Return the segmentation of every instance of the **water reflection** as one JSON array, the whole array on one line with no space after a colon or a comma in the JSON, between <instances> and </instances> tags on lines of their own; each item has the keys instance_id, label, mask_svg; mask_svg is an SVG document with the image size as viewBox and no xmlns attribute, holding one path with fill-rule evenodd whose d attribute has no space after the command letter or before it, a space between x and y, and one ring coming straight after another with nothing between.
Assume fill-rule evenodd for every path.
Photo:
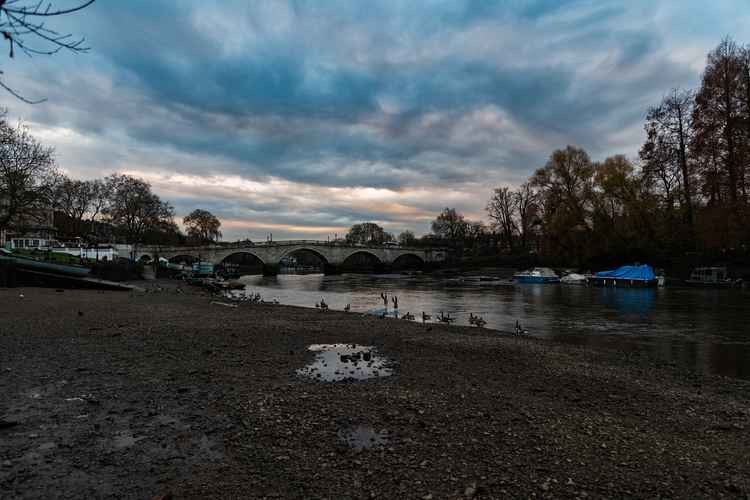
<instances>
[{"instance_id":1,"label":"water reflection","mask_svg":"<svg viewBox=\"0 0 750 500\"><path fill-rule=\"evenodd\" d=\"M383 307L380 292L398 296L400 315L410 312L419 318L422 311L435 317L442 311L456 318L456 324L467 325L470 313L481 315L487 322L487 327L509 333L513 331L517 319L531 335L572 343L613 347L645 353L661 361L689 367L700 373L715 373L750 379L750 291L734 289L723 290L676 288L642 289L603 288L556 285L509 285L507 281L454 281L451 286L444 286L447 280L433 275L347 275L327 276L313 275L247 276L242 278L249 292L260 292L265 300L277 298L281 303L311 307L323 297L331 308L341 310L349 303L352 311L377 314Z\"/></svg>"},{"instance_id":2,"label":"water reflection","mask_svg":"<svg viewBox=\"0 0 750 500\"><path fill-rule=\"evenodd\" d=\"M315 359L305 367L297 370L297 374L307 377L328 382L347 380L362 380L390 376L393 372L390 361L378 354L373 347L354 344L315 344L308 347L309 351L317 353Z\"/></svg>"},{"instance_id":3,"label":"water reflection","mask_svg":"<svg viewBox=\"0 0 750 500\"><path fill-rule=\"evenodd\" d=\"M339 439L355 450L358 451L384 445L388 443L389 436L387 430L376 431L372 426L366 426L361 425L339 430L338 435Z\"/></svg>"}]
</instances>

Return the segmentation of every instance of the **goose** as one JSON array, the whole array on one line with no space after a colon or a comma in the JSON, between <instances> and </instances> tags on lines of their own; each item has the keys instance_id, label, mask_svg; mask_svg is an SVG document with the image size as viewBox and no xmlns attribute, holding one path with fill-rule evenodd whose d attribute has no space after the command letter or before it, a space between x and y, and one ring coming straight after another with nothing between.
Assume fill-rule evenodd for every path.
<instances>
[{"instance_id":1,"label":"goose","mask_svg":"<svg viewBox=\"0 0 750 500\"><path fill-rule=\"evenodd\" d=\"M445 323L449 323L455 321L455 319L450 317L450 313L446 316L441 310L440 314L439 318L438 316L439 321Z\"/></svg>"},{"instance_id":2,"label":"goose","mask_svg":"<svg viewBox=\"0 0 750 500\"><path fill-rule=\"evenodd\" d=\"M523 329L521 326L519 321L517 319L515 327L515 333L516 335L520 335L527 334L528 332L528 330Z\"/></svg>"}]
</instances>

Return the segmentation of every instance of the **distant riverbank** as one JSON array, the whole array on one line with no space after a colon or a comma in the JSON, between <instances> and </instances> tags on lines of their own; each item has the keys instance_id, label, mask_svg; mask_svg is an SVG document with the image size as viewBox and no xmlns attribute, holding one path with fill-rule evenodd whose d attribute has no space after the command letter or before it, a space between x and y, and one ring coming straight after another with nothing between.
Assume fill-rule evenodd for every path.
<instances>
[{"instance_id":1,"label":"distant riverbank","mask_svg":"<svg viewBox=\"0 0 750 500\"><path fill-rule=\"evenodd\" d=\"M240 304L237 308L210 303L215 300L198 289L164 284L145 293L78 291L33 288L0 290L0 421L0 497L96 496L150 497L170 493L179 498L280 497L486 498L544 496L717 498L742 496L750 491L750 466L747 462L750 385L742 381L709 376L698 377L616 353L509 336L462 327L430 326L393 319L282 306ZM296 373L316 356L306 347L330 342L371 346L391 361L392 376L357 382L320 383ZM350 430L372 429L380 445L359 451L351 447Z\"/></svg>"}]
</instances>

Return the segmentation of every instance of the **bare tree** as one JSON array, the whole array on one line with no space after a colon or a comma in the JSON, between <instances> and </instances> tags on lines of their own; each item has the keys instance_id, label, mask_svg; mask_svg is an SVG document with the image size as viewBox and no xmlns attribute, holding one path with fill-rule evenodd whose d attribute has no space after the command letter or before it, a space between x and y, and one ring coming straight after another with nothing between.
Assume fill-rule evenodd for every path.
<instances>
[{"instance_id":1,"label":"bare tree","mask_svg":"<svg viewBox=\"0 0 750 500\"><path fill-rule=\"evenodd\" d=\"M431 228L434 234L448 240L454 245L462 242L465 236L467 228L467 223L463 215L457 212L455 208L445 208L431 224Z\"/></svg>"},{"instance_id":2,"label":"bare tree","mask_svg":"<svg viewBox=\"0 0 750 500\"><path fill-rule=\"evenodd\" d=\"M533 219L537 216L538 210L538 197L536 193L529 182L525 182L514 194L515 209L518 221L517 225L521 238L521 246L523 250L528 250L528 239L533 223Z\"/></svg>"},{"instance_id":3,"label":"bare tree","mask_svg":"<svg viewBox=\"0 0 750 500\"><path fill-rule=\"evenodd\" d=\"M356 224L351 227L346 236L347 243L352 244L373 244L377 245L394 240L393 235L385 231L382 227L375 223L369 222Z\"/></svg>"},{"instance_id":4,"label":"bare tree","mask_svg":"<svg viewBox=\"0 0 750 500\"><path fill-rule=\"evenodd\" d=\"M44 219L53 197L54 184L58 175L54 161L52 148L43 146L32 136L24 125L20 124L16 128L9 126L5 119L0 119L0 231L15 227L21 227L29 223Z\"/></svg>"},{"instance_id":5,"label":"bare tree","mask_svg":"<svg viewBox=\"0 0 750 500\"><path fill-rule=\"evenodd\" d=\"M114 183L97 179L97 180L90 181L91 191L91 204L89 222L89 233L93 234L94 238L97 238L96 222L98 217L104 213L111 201L114 188Z\"/></svg>"},{"instance_id":6,"label":"bare tree","mask_svg":"<svg viewBox=\"0 0 750 500\"><path fill-rule=\"evenodd\" d=\"M168 203L162 201L156 194L152 192L149 184L143 180L125 175L114 174L107 179L112 189L111 201L103 212L109 220L122 231L128 242L133 243L140 243L147 232L161 230L166 227L174 226L173 220L174 210Z\"/></svg>"},{"instance_id":7,"label":"bare tree","mask_svg":"<svg viewBox=\"0 0 750 500\"><path fill-rule=\"evenodd\" d=\"M85 52L90 49L85 45L85 38L74 38L70 33L60 33L46 25L49 19L74 13L83 9L94 3L94 0L87 0L69 8L55 8L51 1L38 0L34 1L12 0L0 0L0 32L9 45L9 57L14 58L17 49L30 57L34 55L52 55L62 50L67 50L73 52ZM33 104L42 102L46 99L30 100L0 80L0 86L22 101Z\"/></svg>"},{"instance_id":8,"label":"bare tree","mask_svg":"<svg viewBox=\"0 0 750 500\"><path fill-rule=\"evenodd\" d=\"M406 246L410 246L415 244L416 238L413 232L409 230L406 230L398 235L397 240L400 245Z\"/></svg>"},{"instance_id":9,"label":"bare tree","mask_svg":"<svg viewBox=\"0 0 750 500\"><path fill-rule=\"evenodd\" d=\"M646 163L646 167L662 177L666 176L673 177L675 172L679 173L682 187L682 204L685 210L685 218L692 231L694 221L693 210L693 193L691 175L688 160L688 145L691 141L693 108L695 97L692 91L673 89L659 105L649 109L646 120L645 128L648 135L647 140L641 151L641 157Z\"/></svg>"},{"instance_id":10,"label":"bare tree","mask_svg":"<svg viewBox=\"0 0 750 500\"><path fill-rule=\"evenodd\" d=\"M488 203L486 209L489 217L493 220L508 248L512 253L514 236L517 229L515 221L516 205L515 193L507 187L494 189L494 194Z\"/></svg>"},{"instance_id":11,"label":"bare tree","mask_svg":"<svg viewBox=\"0 0 750 500\"><path fill-rule=\"evenodd\" d=\"M67 177L63 176L56 185L54 191L54 198L55 208L65 214L72 222L75 233L80 235L83 230L83 222L84 218L92 206L93 196L92 181L73 180Z\"/></svg>"},{"instance_id":12,"label":"bare tree","mask_svg":"<svg viewBox=\"0 0 750 500\"><path fill-rule=\"evenodd\" d=\"M218 218L208 211L198 208L182 219L187 229L187 234L189 238L198 243L204 243L216 241L221 238L221 234L220 230L221 223Z\"/></svg>"}]
</instances>

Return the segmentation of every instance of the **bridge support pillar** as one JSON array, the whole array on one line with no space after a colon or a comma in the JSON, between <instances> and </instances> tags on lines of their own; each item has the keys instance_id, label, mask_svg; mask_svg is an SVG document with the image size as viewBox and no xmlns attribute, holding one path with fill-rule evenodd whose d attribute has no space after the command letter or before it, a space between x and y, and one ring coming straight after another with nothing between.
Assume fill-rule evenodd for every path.
<instances>
[{"instance_id":1,"label":"bridge support pillar","mask_svg":"<svg viewBox=\"0 0 750 500\"><path fill-rule=\"evenodd\" d=\"M266 276L274 276L278 274L280 266L277 264L264 264L263 267L263 275Z\"/></svg>"}]
</instances>

